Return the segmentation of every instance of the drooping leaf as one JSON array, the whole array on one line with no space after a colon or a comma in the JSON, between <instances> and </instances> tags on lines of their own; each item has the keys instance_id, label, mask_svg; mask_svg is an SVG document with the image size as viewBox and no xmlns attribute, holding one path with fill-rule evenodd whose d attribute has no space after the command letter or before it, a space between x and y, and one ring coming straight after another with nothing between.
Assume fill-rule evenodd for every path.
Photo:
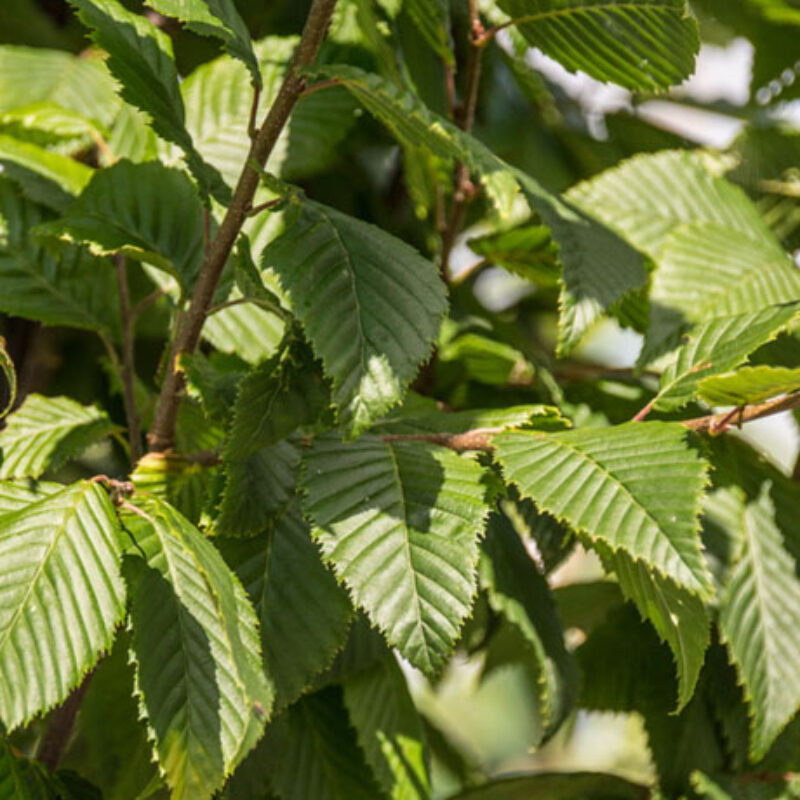
<instances>
[{"instance_id":1,"label":"drooping leaf","mask_svg":"<svg viewBox=\"0 0 800 800\"><path fill-rule=\"evenodd\" d=\"M148 263L168 272L178 279L184 292L190 293L203 257L203 207L194 185L184 172L167 168L156 162L136 164L123 160L108 168L97 171L89 184L61 218L39 226L38 231L44 235L86 245L91 252L99 256L121 253L129 258Z\"/></svg>"},{"instance_id":2,"label":"drooping leaf","mask_svg":"<svg viewBox=\"0 0 800 800\"><path fill-rule=\"evenodd\" d=\"M47 470L54 468L80 453L89 446L116 432L117 428L104 412L93 406L83 406L66 397L49 398L36 394L28 396L23 404L8 417L6 426L0 433L0 479L20 477L37 478Z\"/></svg>"},{"instance_id":3,"label":"drooping leaf","mask_svg":"<svg viewBox=\"0 0 800 800\"><path fill-rule=\"evenodd\" d=\"M250 72L253 85L261 87L261 75L248 30L232 0L148 0L148 5L162 14L176 18L185 24L188 29L201 35L214 37L220 39L228 52L234 57L242 61Z\"/></svg>"},{"instance_id":4,"label":"drooping leaf","mask_svg":"<svg viewBox=\"0 0 800 800\"><path fill-rule=\"evenodd\" d=\"M343 682L344 701L361 748L379 783L392 800L428 800L430 796L430 781L427 750L423 725L409 692L404 675L393 654L387 652L378 664L351 677Z\"/></svg>"},{"instance_id":5,"label":"drooping leaf","mask_svg":"<svg viewBox=\"0 0 800 800\"><path fill-rule=\"evenodd\" d=\"M484 502L483 469L473 460L422 442L385 442L369 435L349 444L334 436L318 437L304 456L305 511L314 522L314 536L340 579L349 587L354 600L386 634L388 640L410 662L430 675L438 673L453 647L470 608L476 588L475 566L478 558L478 542L488 510Z\"/></svg>"},{"instance_id":6,"label":"drooping leaf","mask_svg":"<svg viewBox=\"0 0 800 800\"><path fill-rule=\"evenodd\" d=\"M57 793L58 786L55 781L48 773L43 764L27 759L14 753L10 744L0 738L0 800L59 800Z\"/></svg>"},{"instance_id":7,"label":"drooping leaf","mask_svg":"<svg viewBox=\"0 0 800 800\"><path fill-rule=\"evenodd\" d=\"M296 700L316 675L329 666L338 650L344 646L352 615L352 609L346 594L322 563L320 552L311 539L308 526L294 508L281 515L270 531L250 539L219 539L221 551L246 588L259 618L265 670L275 685L277 707L282 708Z\"/></svg>"},{"instance_id":8,"label":"drooping leaf","mask_svg":"<svg viewBox=\"0 0 800 800\"><path fill-rule=\"evenodd\" d=\"M450 39L450 10L447 0L405 0L404 7L422 35L428 43L447 65L453 65L455 61Z\"/></svg>"},{"instance_id":9,"label":"drooping leaf","mask_svg":"<svg viewBox=\"0 0 800 800\"><path fill-rule=\"evenodd\" d=\"M214 194L223 203L229 195L218 173L204 161L197 151L185 126L185 113L170 39L149 20L128 10L116 0L69 0L81 21L91 30L94 42L108 52L107 67L119 83L121 96L129 103L148 115L151 125L158 135L181 148L186 157L187 164L205 191Z\"/></svg>"},{"instance_id":10,"label":"drooping leaf","mask_svg":"<svg viewBox=\"0 0 800 800\"><path fill-rule=\"evenodd\" d=\"M568 523L571 527L605 543L614 551L620 549L691 591L708 599L713 593L713 585L700 548L698 516L701 496L706 480L706 466L686 444L686 430L679 424L657 423L630 423L609 429L586 429L550 434L524 431L503 433L494 438L497 456L508 479L517 485L522 495L531 498L543 510Z\"/></svg>"},{"instance_id":11,"label":"drooping leaf","mask_svg":"<svg viewBox=\"0 0 800 800\"><path fill-rule=\"evenodd\" d=\"M771 306L757 312L714 318L700 325L687 336L686 340L661 376L659 393L653 402L653 408L667 411L679 408L692 400L698 389L698 384L712 376L729 371L738 366L755 350L775 337L798 313L800 303L788 303L780 306Z\"/></svg>"},{"instance_id":12,"label":"drooping leaf","mask_svg":"<svg viewBox=\"0 0 800 800\"><path fill-rule=\"evenodd\" d=\"M10 180L0 177L0 277L3 287L0 297L0 310L14 315L36 320L52 325L66 325L93 330L117 331L119 315L114 272L105 261L90 256L78 248L65 245L53 254L37 243L29 233L29 229L45 219L42 208L21 197Z\"/></svg>"},{"instance_id":13,"label":"drooping leaf","mask_svg":"<svg viewBox=\"0 0 800 800\"><path fill-rule=\"evenodd\" d=\"M557 0L498 0L498 4L512 19L528 43L553 58L570 71L581 71L599 80L612 82L631 89L652 89L665 88L680 83L694 71L694 62L700 45L697 26L685 0L634 0L628 3L617 0L577 0L566 4Z\"/></svg>"},{"instance_id":14,"label":"drooping leaf","mask_svg":"<svg viewBox=\"0 0 800 800\"><path fill-rule=\"evenodd\" d=\"M340 687L329 687L298 701L270 725L265 740L267 752L268 781L278 796L285 800L385 800L386 796L380 789L373 776L356 739L356 734L349 722Z\"/></svg>"},{"instance_id":15,"label":"drooping leaf","mask_svg":"<svg viewBox=\"0 0 800 800\"><path fill-rule=\"evenodd\" d=\"M561 627L553 600L545 580L527 554L519 537L505 517L495 514L490 517L479 567L480 586L486 591L491 609L509 623L522 638L525 663L535 676L544 735L547 739L559 727L570 710L576 691L577 676L574 664L566 648Z\"/></svg>"},{"instance_id":16,"label":"drooping leaf","mask_svg":"<svg viewBox=\"0 0 800 800\"><path fill-rule=\"evenodd\" d=\"M701 772L697 771L691 774L691 784L698 795L706 800L797 800L800 796L800 781L794 776L783 777L778 775L766 776L758 782L752 782L744 781L735 777L716 777L712 778Z\"/></svg>"},{"instance_id":17,"label":"drooping leaf","mask_svg":"<svg viewBox=\"0 0 800 800\"><path fill-rule=\"evenodd\" d=\"M699 396L708 403L714 405L731 405L742 406L759 403L780 395L800 391L800 369L763 366L749 367L745 366L734 372L703 378L699 383L697 389Z\"/></svg>"},{"instance_id":18,"label":"drooping leaf","mask_svg":"<svg viewBox=\"0 0 800 800\"><path fill-rule=\"evenodd\" d=\"M434 265L404 243L372 226L317 203L300 201L284 234L264 249L262 264L275 270L314 349L333 383L333 399L339 411L339 418L350 434L357 434L399 402L407 386L431 351L446 305L445 290Z\"/></svg>"},{"instance_id":19,"label":"drooping leaf","mask_svg":"<svg viewBox=\"0 0 800 800\"><path fill-rule=\"evenodd\" d=\"M137 543L127 550L130 570L125 574L131 585L132 652L136 663L136 684L142 712L146 717L155 753L174 798L209 799L260 738L273 700L273 691L263 675L256 616L240 584L211 543L171 506L156 498L136 495L137 513L125 513L125 526Z\"/></svg>"},{"instance_id":20,"label":"drooping leaf","mask_svg":"<svg viewBox=\"0 0 800 800\"><path fill-rule=\"evenodd\" d=\"M738 671L752 714L750 754L754 761L761 758L800 706L800 680L791 665L799 658L797 640L785 634L800 623L800 586L791 557L784 545L775 518L775 504L770 495L770 484L765 482L758 497L746 502L741 523L743 538L742 552L721 602L720 627Z\"/></svg>"},{"instance_id":21,"label":"drooping leaf","mask_svg":"<svg viewBox=\"0 0 800 800\"><path fill-rule=\"evenodd\" d=\"M448 800L528 800L534 796L538 800L618 800L644 800L650 796L649 788L610 774L583 772L565 773L542 773L525 776L495 779L482 786L468 790L453 796Z\"/></svg>"},{"instance_id":22,"label":"drooping leaf","mask_svg":"<svg viewBox=\"0 0 800 800\"><path fill-rule=\"evenodd\" d=\"M15 403L17 391L17 376L14 364L5 347L5 340L0 336L0 369L6 382L5 395L6 399L4 404L0 409L0 419L6 415L11 409Z\"/></svg>"},{"instance_id":23,"label":"drooping leaf","mask_svg":"<svg viewBox=\"0 0 800 800\"><path fill-rule=\"evenodd\" d=\"M115 511L105 491L95 483L83 481L0 517L0 647L0 717L10 731L66 699L113 641L115 630L125 611L125 588L119 572L120 534Z\"/></svg>"}]
</instances>

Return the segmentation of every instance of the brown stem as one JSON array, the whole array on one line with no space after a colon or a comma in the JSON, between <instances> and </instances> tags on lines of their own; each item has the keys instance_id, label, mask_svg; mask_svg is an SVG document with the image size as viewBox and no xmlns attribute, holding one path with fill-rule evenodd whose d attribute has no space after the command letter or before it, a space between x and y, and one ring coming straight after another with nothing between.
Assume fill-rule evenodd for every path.
<instances>
[{"instance_id":1,"label":"brown stem","mask_svg":"<svg viewBox=\"0 0 800 800\"><path fill-rule=\"evenodd\" d=\"M53 711L50 722L39 743L36 750L36 759L44 764L50 772L54 772L68 744L74 727L74 723L82 700L89 686L93 672L89 672L81 684L67 699L60 707Z\"/></svg>"},{"instance_id":2,"label":"brown stem","mask_svg":"<svg viewBox=\"0 0 800 800\"><path fill-rule=\"evenodd\" d=\"M800 409L800 391L760 404L746 407L741 410L735 420L738 425L775 415L790 410ZM684 426L696 432L703 433L717 433L724 432L732 420L729 412L724 412L719 414L707 416L692 420L683 421Z\"/></svg>"},{"instance_id":3,"label":"brown stem","mask_svg":"<svg viewBox=\"0 0 800 800\"><path fill-rule=\"evenodd\" d=\"M183 383L183 375L177 367L181 355L193 353L198 343L203 325L226 262L245 221L259 182L259 174L250 164L251 158L263 169L305 86L305 81L298 72L313 63L325 36L336 4L336 0L313 0L311 8L293 62L269 111L252 144L229 207L222 222L209 246L187 311L181 320L172 343L169 360L154 414L153 424L148 437L150 451L165 451L172 448L178 409Z\"/></svg>"},{"instance_id":4,"label":"brown stem","mask_svg":"<svg viewBox=\"0 0 800 800\"><path fill-rule=\"evenodd\" d=\"M492 437L502 432L503 428L483 428L455 434L451 433L416 434L407 434L385 435L381 437L384 442L425 442L449 448L458 452L475 451L488 451L493 450Z\"/></svg>"},{"instance_id":5,"label":"brown stem","mask_svg":"<svg viewBox=\"0 0 800 800\"><path fill-rule=\"evenodd\" d=\"M134 334L135 318L132 312L127 276L127 271L124 257L117 255L115 259L115 265L121 315L122 339L122 353L121 374L124 406L127 420L132 463L136 464L142 456L142 435L141 422L135 398L135 343Z\"/></svg>"},{"instance_id":6,"label":"brown stem","mask_svg":"<svg viewBox=\"0 0 800 800\"><path fill-rule=\"evenodd\" d=\"M132 317L137 317L151 305L168 293L165 289L157 289L138 302L131 310Z\"/></svg>"}]
</instances>

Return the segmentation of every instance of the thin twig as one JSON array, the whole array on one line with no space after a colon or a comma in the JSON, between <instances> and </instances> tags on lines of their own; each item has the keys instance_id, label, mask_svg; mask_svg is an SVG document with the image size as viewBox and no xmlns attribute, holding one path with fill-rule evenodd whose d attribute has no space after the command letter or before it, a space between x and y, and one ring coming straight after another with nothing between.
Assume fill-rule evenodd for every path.
<instances>
[{"instance_id":1,"label":"thin twig","mask_svg":"<svg viewBox=\"0 0 800 800\"><path fill-rule=\"evenodd\" d=\"M386 442L424 442L446 447L458 452L493 450L492 437L502 432L504 428L482 428L460 433L405 434L394 434L381 436L382 440Z\"/></svg>"},{"instance_id":2,"label":"thin twig","mask_svg":"<svg viewBox=\"0 0 800 800\"><path fill-rule=\"evenodd\" d=\"M164 296L168 294L167 290L163 289L157 289L137 303L131 310L131 316L135 318L137 317L151 305Z\"/></svg>"},{"instance_id":3,"label":"thin twig","mask_svg":"<svg viewBox=\"0 0 800 800\"><path fill-rule=\"evenodd\" d=\"M340 86L342 82L337 78L333 78L329 79L324 79L304 88L300 96L304 99L314 94L319 91Z\"/></svg>"},{"instance_id":4,"label":"thin twig","mask_svg":"<svg viewBox=\"0 0 800 800\"><path fill-rule=\"evenodd\" d=\"M258 136L257 124L257 117L261 94L261 87L257 85L254 85L253 90L253 97L248 124L248 134L252 142Z\"/></svg>"},{"instance_id":5,"label":"thin twig","mask_svg":"<svg viewBox=\"0 0 800 800\"><path fill-rule=\"evenodd\" d=\"M132 463L136 464L142 456L142 434L141 421L136 403L135 392L135 340L134 335L135 317L132 313L125 260L123 256L118 255L114 258L120 306L122 334L122 352L121 375L123 387L123 399L127 423Z\"/></svg>"},{"instance_id":6,"label":"thin twig","mask_svg":"<svg viewBox=\"0 0 800 800\"><path fill-rule=\"evenodd\" d=\"M285 197L279 197L272 200L264 202L255 206L251 205L247 212L247 217L253 217L262 212L276 207L285 201Z\"/></svg>"},{"instance_id":7,"label":"thin twig","mask_svg":"<svg viewBox=\"0 0 800 800\"><path fill-rule=\"evenodd\" d=\"M273 103L251 146L229 207L209 247L199 274L189 307L178 325L170 350L169 360L154 414L153 424L148 437L149 448L153 451L165 451L171 449L174 441L176 421L184 379L178 365L181 355L190 354L196 349L206 317L206 311L210 307L225 265L245 221L259 182L259 173L250 165L252 160L263 168L274 148L305 86L305 81L299 72L314 62L326 34L337 0L313 0L311 8L293 62Z\"/></svg>"},{"instance_id":8,"label":"thin twig","mask_svg":"<svg viewBox=\"0 0 800 800\"><path fill-rule=\"evenodd\" d=\"M244 304L250 302L250 298L246 297L241 297L222 302L209 308L206 313L206 317L209 317L226 309Z\"/></svg>"},{"instance_id":9,"label":"thin twig","mask_svg":"<svg viewBox=\"0 0 800 800\"><path fill-rule=\"evenodd\" d=\"M760 404L745 407L735 413L735 422L737 426L781 413L786 411L800 409L800 391ZM726 431L733 419L728 411L718 414L710 415L696 419L683 421L683 426L700 433L718 433Z\"/></svg>"}]
</instances>

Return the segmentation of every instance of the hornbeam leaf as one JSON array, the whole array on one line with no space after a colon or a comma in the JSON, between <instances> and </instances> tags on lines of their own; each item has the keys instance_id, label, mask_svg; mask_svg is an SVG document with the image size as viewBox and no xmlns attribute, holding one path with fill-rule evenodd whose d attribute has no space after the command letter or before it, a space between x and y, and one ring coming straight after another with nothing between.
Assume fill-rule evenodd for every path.
<instances>
[{"instance_id":1,"label":"hornbeam leaf","mask_svg":"<svg viewBox=\"0 0 800 800\"><path fill-rule=\"evenodd\" d=\"M357 742L355 732L349 723L340 687L330 687L298 701L270 725L265 738L265 744L269 783L277 795L284 800L384 800L386 796L376 782Z\"/></svg>"},{"instance_id":2,"label":"hornbeam leaf","mask_svg":"<svg viewBox=\"0 0 800 800\"><path fill-rule=\"evenodd\" d=\"M261 87L261 75L248 30L232 0L147 0L148 5L163 15L174 17L186 24L188 29L201 35L219 38L229 53L244 63L250 72L253 85Z\"/></svg>"},{"instance_id":3,"label":"hornbeam leaf","mask_svg":"<svg viewBox=\"0 0 800 800\"><path fill-rule=\"evenodd\" d=\"M553 195L532 177L511 167L496 156L481 142L462 131L449 121L433 113L416 97L380 77L349 66L325 66L315 70L315 75L333 80L346 88L405 145L425 148L435 155L463 162L479 176L498 212L504 217L511 214L517 195L522 192L530 205L551 230L564 266L559 343L559 351L564 354L574 347L594 322L629 293L643 287L647 281L644 258L617 235L600 224L590 204L579 207L570 200Z\"/></svg>"},{"instance_id":4,"label":"hornbeam leaf","mask_svg":"<svg viewBox=\"0 0 800 800\"><path fill-rule=\"evenodd\" d=\"M388 640L406 659L429 675L436 675L452 650L471 607L476 588L475 569L478 557L478 543L488 509L484 502L483 469L473 460L422 442L388 442L367 435L350 444L330 435L317 438L304 457L305 510L314 523L313 534L338 577L348 586L354 600L385 633Z\"/></svg>"},{"instance_id":5,"label":"hornbeam leaf","mask_svg":"<svg viewBox=\"0 0 800 800\"><path fill-rule=\"evenodd\" d=\"M755 367L743 367L737 371L704 378L699 382L697 390L700 397L710 404L743 406L762 402L779 395L800 391L800 369L792 369L780 367L757 366Z\"/></svg>"},{"instance_id":6,"label":"hornbeam leaf","mask_svg":"<svg viewBox=\"0 0 800 800\"><path fill-rule=\"evenodd\" d=\"M76 247L64 245L54 255L34 241L28 230L43 220L44 215L40 207L22 198L10 180L0 177L0 279L4 288L0 295L0 310L13 315L41 321L50 325L64 325L113 333L119 328L118 302L114 275L107 262L93 257Z\"/></svg>"},{"instance_id":7,"label":"hornbeam leaf","mask_svg":"<svg viewBox=\"0 0 800 800\"><path fill-rule=\"evenodd\" d=\"M696 393L700 382L739 366L752 352L774 338L800 312L800 303L788 303L780 306L770 306L758 312L714 318L700 325L690 333L672 361L661 376L660 390L653 403L654 408L665 411L675 410L691 401Z\"/></svg>"},{"instance_id":8,"label":"hornbeam leaf","mask_svg":"<svg viewBox=\"0 0 800 800\"><path fill-rule=\"evenodd\" d=\"M274 697L262 671L256 615L243 589L212 544L172 507L157 498L136 494L137 513L125 513L125 525L137 545L128 549L131 602L132 647L141 712L146 716L155 754L175 799L208 800L260 738Z\"/></svg>"},{"instance_id":9,"label":"hornbeam leaf","mask_svg":"<svg viewBox=\"0 0 800 800\"><path fill-rule=\"evenodd\" d=\"M445 288L434 265L406 244L375 227L316 203L299 200L285 233L264 249L262 265L274 269L333 385L333 397L341 421L352 436L358 434L398 402L432 349L446 305Z\"/></svg>"},{"instance_id":10,"label":"hornbeam leaf","mask_svg":"<svg viewBox=\"0 0 800 800\"><path fill-rule=\"evenodd\" d=\"M6 401L4 406L0 408L0 419L6 415L11 409L15 403L17 391L17 378L14 364L5 347L5 340L0 336L0 365L6 384Z\"/></svg>"},{"instance_id":11,"label":"hornbeam leaf","mask_svg":"<svg viewBox=\"0 0 800 800\"><path fill-rule=\"evenodd\" d=\"M11 730L66 699L103 652L109 649L125 610L125 587L119 572L121 534L113 506L104 490L94 483L80 482L0 517L0 719Z\"/></svg>"},{"instance_id":12,"label":"hornbeam leaf","mask_svg":"<svg viewBox=\"0 0 800 800\"><path fill-rule=\"evenodd\" d=\"M275 685L277 709L295 701L308 686L313 678L329 666L338 650L344 646L352 617L352 608L345 591L337 583L332 573L322 564L320 552L311 539L309 529L295 508L291 508L276 521L270 531L250 539L217 539L221 551L242 582L254 604L259 619L265 668Z\"/></svg>"},{"instance_id":13,"label":"hornbeam leaf","mask_svg":"<svg viewBox=\"0 0 800 800\"><path fill-rule=\"evenodd\" d=\"M344 702L357 733L359 744L378 781L392 800L428 800L430 796L430 780L427 750L422 722L409 692L405 677L393 654L387 652L377 664L345 680L343 684Z\"/></svg>"},{"instance_id":14,"label":"hornbeam leaf","mask_svg":"<svg viewBox=\"0 0 800 800\"><path fill-rule=\"evenodd\" d=\"M608 545L615 552L620 549L686 589L708 599L713 595L713 584L701 552L698 517L702 492L706 482L706 465L686 443L687 432L680 423L628 423L609 429L587 429L549 434L527 431L502 433L494 438L496 453L508 479L517 485L523 496L530 497L539 508L568 523L572 528Z\"/></svg>"},{"instance_id":15,"label":"hornbeam leaf","mask_svg":"<svg viewBox=\"0 0 800 800\"><path fill-rule=\"evenodd\" d=\"M37 478L48 469L55 468L93 444L104 439L119 430L106 414L94 406L86 407L66 397L49 398L34 394L28 396L22 406L9 416L6 426L0 433L0 452L2 456L0 463L0 479L20 477Z\"/></svg>"},{"instance_id":16,"label":"hornbeam leaf","mask_svg":"<svg viewBox=\"0 0 800 800\"><path fill-rule=\"evenodd\" d=\"M521 635L526 659L536 677L540 705L541 723L546 739L555 732L568 714L577 691L577 674L574 663L566 648L554 601L544 578L528 555L522 542L508 520L499 514L490 516L479 568L480 585L487 593L490 607L502 617Z\"/></svg>"},{"instance_id":17,"label":"hornbeam leaf","mask_svg":"<svg viewBox=\"0 0 800 800\"><path fill-rule=\"evenodd\" d=\"M453 66L455 62L450 37L450 12L448 0L405 0L404 6L419 31L428 43L446 64Z\"/></svg>"},{"instance_id":18,"label":"hornbeam leaf","mask_svg":"<svg viewBox=\"0 0 800 800\"><path fill-rule=\"evenodd\" d=\"M590 797L594 800L645 800L651 796L649 788L609 774L582 772L564 773L542 773L495 779L477 788L470 789L453 796L448 800L529 800L534 797L538 800L585 800Z\"/></svg>"},{"instance_id":19,"label":"hornbeam leaf","mask_svg":"<svg viewBox=\"0 0 800 800\"><path fill-rule=\"evenodd\" d=\"M60 786L55 778L50 775L42 763L19 757L12 752L12 746L7 741L0 739L0 800L54 800L66 796L59 793Z\"/></svg>"},{"instance_id":20,"label":"hornbeam leaf","mask_svg":"<svg viewBox=\"0 0 800 800\"><path fill-rule=\"evenodd\" d=\"M109 54L107 61L108 69L119 82L121 96L129 103L147 114L156 133L166 140L178 145L185 154L188 166L206 192L214 194L221 202L225 202L230 194L217 171L205 162L197 151L185 126L185 113L170 38L144 17L128 10L117 0L69 0L81 21L91 30L94 41Z\"/></svg>"},{"instance_id":21,"label":"hornbeam leaf","mask_svg":"<svg viewBox=\"0 0 800 800\"><path fill-rule=\"evenodd\" d=\"M63 217L39 226L37 232L42 235L86 245L91 252L99 256L119 253L135 260L151 264L174 275L186 293L190 293L203 257L203 207L192 181L180 170L167 168L156 162L137 164L122 160L110 167L97 172L78 198L66 211Z\"/></svg>"},{"instance_id":22,"label":"hornbeam leaf","mask_svg":"<svg viewBox=\"0 0 800 800\"><path fill-rule=\"evenodd\" d=\"M35 481L28 479L22 480L0 480L0 517L6 514L20 510L53 494L62 490L64 485L53 482Z\"/></svg>"},{"instance_id":23,"label":"hornbeam leaf","mask_svg":"<svg viewBox=\"0 0 800 800\"><path fill-rule=\"evenodd\" d=\"M800 624L800 582L795 574L794 561L786 549L775 518L775 503L770 495L771 483L765 482L761 487L760 494L745 504L741 525L743 537L742 551L721 600L720 627L744 687L745 696L751 708L751 733L750 754L754 762L763 757L777 736L800 707L800 678L794 666L800 659L800 646L794 636L786 635Z\"/></svg>"},{"instance_id":24,"label":"hornbeam leaf","mask_svg":"<svg viewBox=\"0 0 800 800\"><path fill-rule=\"evenodd\" d=\"M570 71L581 71L599 80L612 82L630 89L662 89L681 82L692 73L700 44L697 26L685 0L575 0L566 4L557 0L498 0L499 7L508 14L528 43L553 58Z\"/></svg>"}]
</instances>

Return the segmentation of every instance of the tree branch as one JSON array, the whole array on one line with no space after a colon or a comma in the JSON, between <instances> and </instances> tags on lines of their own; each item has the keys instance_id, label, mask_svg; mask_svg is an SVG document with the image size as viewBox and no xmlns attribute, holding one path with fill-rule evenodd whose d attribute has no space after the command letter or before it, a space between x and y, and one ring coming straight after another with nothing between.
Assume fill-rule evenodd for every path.
<instances>
[{"instance_id":1,"label":"tree branch","mask_svg":"<svg viewBox=\"0 0 800 800\"><path fill-rule=\"evenodd\" d=\"M717 434L726 431L733 423L739 426L743 424L791 410L800 409L800 391L757 405L748 406L734 412L726 412L690 420L683 421L684 426L696 432Z\"/></svg>"},{"instance_id":2,"label":"tree branch","mask_svg":"<svg viewBox=\"0 0 800 800\"><path fill-rule=\"evenodd\" d=\"M142 435L141 422L135 399L135 365L134 332L135 318L132 313L125 258L118 254L114 259L120 305L122 333L122 351L121 378L123 386L123 399L127 422L132 464L136 464L142 456Z\"/></svg>"},{"instance_id":3,"label":"tree branch","mask_svg":"<svg viewBox=\"0 0 800 800\"><path fill-rule=\"evenodd\" d=\"M166 451L173 447L178 406L183 385L183 374L176 368L180 356L192 353L198 344L203 325L228 257L245 221L259 182L259 175L250 164L251 158L263 169L305 86L305 81L299 73L300 69L313 63L325 37L337 0L313 0L302 36L291 66L262 126L257 131L231 201L224 218L208 248L187 312L181 319L171 346L169 362L156 407L148 442L151 451Z\"/></svg>"}]
</instances>

